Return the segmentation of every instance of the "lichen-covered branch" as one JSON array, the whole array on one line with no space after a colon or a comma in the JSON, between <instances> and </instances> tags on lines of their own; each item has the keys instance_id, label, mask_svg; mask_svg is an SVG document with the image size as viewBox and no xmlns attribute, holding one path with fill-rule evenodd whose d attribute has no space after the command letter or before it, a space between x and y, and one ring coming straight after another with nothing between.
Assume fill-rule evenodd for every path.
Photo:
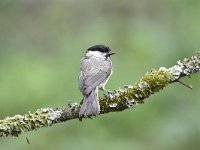
<instances>
[{"instance_id":1,"label":"lichen-covered branch","mask_svg":"<svg viewBox=\"0 0 200 150\"><path fill-rule=\"evenodd\" d=\"M126 109L132 108L138 104L144 103L144 100L156 92L160 91L169 84L179 81L179 79L186 76L190 76L191 74L200 72L200 53L196 53L198 54L190 58L186 58L182 61L178 61L177 64L170 68L169 69L162 67L157 70L153 70L147 73L139 79L139 81L133 85L124 86L122 89L116 90L112 93L99 98L101 110L100 114L108 113L111 112L122 111ZM16 115L12 117L7 117L0 121L0 137L13 136L17 136L22 133L30 131L39 129L39 128L51 126L56 123L67 121L73 119L77 119L79 115L78 116L80 105L76 103L69 103L67 107L59 108L55 109L49 108L38 109L35 113L29 113L25 115Z\"/></svg>"}]
</instances>

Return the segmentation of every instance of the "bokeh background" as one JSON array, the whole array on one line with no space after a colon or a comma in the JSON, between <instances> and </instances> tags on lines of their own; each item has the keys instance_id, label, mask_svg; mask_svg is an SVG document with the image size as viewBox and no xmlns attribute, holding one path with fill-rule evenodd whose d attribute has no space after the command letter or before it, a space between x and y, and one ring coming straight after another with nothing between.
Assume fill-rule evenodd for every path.
<instances>
[{"instance_id":1,"label":"bokeh background","mask_svg":"<svg viewBox=\"0 0 200 150\"><path fill-rule=\"evenodd\" d=\"M118 55L112 56L114 72L106 88L113 90L128 84L136 82L144 73L152 68L158 68L162 66L169 67L175 64L177 60L190 56L200 49L200 0L124 0L123 1L107 0L96 1L88 0L0 0L0 7L0 119L17 114L23 114L44 107L61 107L67 105L68 101L80 101L82 97L78 89L77 82L77 77L79 70L80 60L88 47L100 43L108 45ZM199 118L200 110L199 92L200 88L200 84L199 75L193 75L191 79L186 78L182 81L192 84L194 88L191 90L179 84L172 84L160 92L155 94L148 99L145 104L129 110L118 113L110 113L91 120L84 120L81 124L78 120L74 120L64 123L58 124L50 128L44 128L34 132L25 133L17 138L0 138L0 150L28 150L43 149L53 150L57 149L62 150L88 150L93 149L100 150L104 149L117 150L125 149L128 150L149 150L160 149L164 150L175 149L177 150L200 149L200 122ZM27 144L26 137L30 139L30 145Z\"/></svg>"}]
</instances>

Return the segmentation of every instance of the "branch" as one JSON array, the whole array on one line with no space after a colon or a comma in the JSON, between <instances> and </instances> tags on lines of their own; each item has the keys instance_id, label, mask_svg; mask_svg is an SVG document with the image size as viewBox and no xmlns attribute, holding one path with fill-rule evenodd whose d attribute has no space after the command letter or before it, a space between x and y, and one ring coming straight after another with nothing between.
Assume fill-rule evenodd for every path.
<instances>
[{"instance_id":1,"label":"branch","mask_svg":"<svg viewBox=\"0 0 200 150\"><path fill-rule=\"evenodd\" d=\"M200 72L200 54L198 51L197 55L193 56L190 58L186 58L181 61L179 60L176 65L168 69L163 67L162 67L157 70L153 70L147 73L139 79L139 81L133 85L126 86L122 89L116 90L112 93L99 98L101 110L100 114L105 114L105 113L121 111L132 108L138 104L144 103L144 100L156 92L158 92L168 85L175 82L179 82L182 77L189 76L192 74ZM28 114L23 115L16 115L12 117L7 117L0 121L0 137L14 136L18 136L18 135L29 131L36 130L43 127L48 127L53 125L57 123L63 122L74 119L77 119L79 115L78 116L80 105L72 102L73 103L69 103L67 107L59 108L55 109L51 108L45 108L39 109L33 113L29 112Z\"/></svg>"}]
</instances>

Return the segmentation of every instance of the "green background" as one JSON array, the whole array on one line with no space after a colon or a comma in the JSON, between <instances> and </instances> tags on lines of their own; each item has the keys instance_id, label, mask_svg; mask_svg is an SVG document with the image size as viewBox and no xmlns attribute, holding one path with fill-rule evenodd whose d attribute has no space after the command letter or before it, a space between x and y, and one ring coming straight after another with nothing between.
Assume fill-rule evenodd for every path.
<instances>
[{"instance_id":1,"label":"green background","mask_svg":"<svg viewBox=\"0 0 200 150\"><path fill-rule=\"evenodd\" d=\"M96 1L92 0L0 0L0 7L0 119L17 114L24 114L30 111L34 111L39 108L50 107L56 108L67 105L68 101L80 101L82 97L77 85L77 79L81 57L85 54L86 49L93 45L102 43L110 47L117 55L112 57L114 72L107 85L108 89L113 90L135 82L146 72L154 68L174 66L177 60L193 55L200 47L200 0L125 0L121 1L107 0ZM148 98L145 104L129 110L118 113L112 113L100 116L94 119L81 122L74 120L56 125L50 128L44 128L37 131L26 133L16 138L0 138L0 150L46 150L67 150L88 150L92 149L99 150L107 149L114 150L151 150L160 149L165 150L174 149L179 150L200 149L200 122L199 118L200 110L199 92L200 88L199 75L193 75L191 79L185 77L183 81L191 84L195 87L191 90L177 83L169 86L162 91ZM31 144L27 144L26 135L29 139Z\"/></svg>"}]
</instances>

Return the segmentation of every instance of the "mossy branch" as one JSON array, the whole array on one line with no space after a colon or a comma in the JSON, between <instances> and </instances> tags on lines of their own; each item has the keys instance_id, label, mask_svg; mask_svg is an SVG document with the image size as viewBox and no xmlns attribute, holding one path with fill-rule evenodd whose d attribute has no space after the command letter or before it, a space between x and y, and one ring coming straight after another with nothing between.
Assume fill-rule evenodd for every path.
<instances>
[{"instance_id":1,"label":"mossy branch","mask_svg":"<svg viewBox=\"0 0 200 150\"><path fill-rule=\"evenodd\" d=\"M179 79L186 76L190 76L191 74L200 72L200 53L196 53L198 54L190 58L186 58L182 61L178 61L177 64L170 68L169 69L162 67L157 70L153 70L147 73L136 83L134 85L124 86L123 89L116 90L111 94L105 95L99 98L100 100L100 104L101 110L100 114L103 114L111 112L122 111L126 109L132 108L138 104L144 103L144 100L156 92L158 92L169 84L180 81ZM74 119L78 119L79 114L80 105L76 103L71 103L66 107L54 109L52 108L45 108L39 109L33 113L29 112L28 114L24 115L16 115L12 117L7 117L0 121L0 137L14 136L18 136L18 135L29 131L36 130L43 127L48 127L53 125L57 123L63 122Z\"/></svg>"}]
</instances>

